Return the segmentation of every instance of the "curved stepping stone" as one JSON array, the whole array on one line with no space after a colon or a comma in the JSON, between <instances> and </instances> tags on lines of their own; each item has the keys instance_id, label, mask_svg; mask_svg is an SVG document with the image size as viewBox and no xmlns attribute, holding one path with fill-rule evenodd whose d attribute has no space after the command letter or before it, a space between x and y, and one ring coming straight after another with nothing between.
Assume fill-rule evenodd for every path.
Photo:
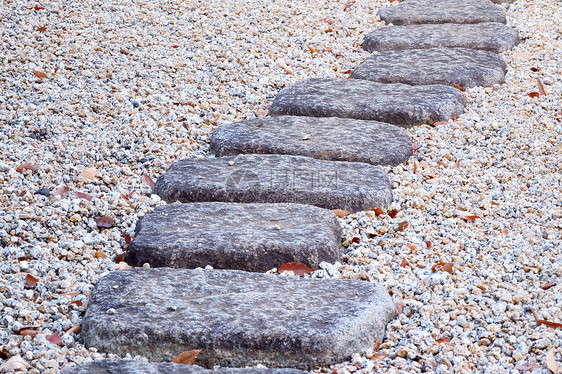
<instances>
[{"instance_id":1,"label":"curved stepping stone","mask_svg":"<svg viewBox=\"0 0 562 374\"><path fill-rule=\"evenodd\" d=\"M373 54L368 58L351 74L351 78L369 80L384 83L403 83L413 85L442 84L452 85L457 84L463 88L478 86L491 86L504 83L506 65L502 58L493 52L458 48L432 48L430 49L418 49L402 51L389 51Z\"/></svg>"},{"instance_id":2,"label":"curved stepping stone","mask_svg":"<svg viewBox=\"0 0 562 374\"><path fill-rule=\"evenodd\" d=\"M337 118L323 118L288 116L257 118L235 123L224 124L217 128L212 135L210 148L211 152L219 156L225 156L250 153L259 154L285 154L306 156L321 159L341 161L363 162L378 165L389 165L394 166L406 161L412 154L411 149L412 141L405 130L389 124L379 122Z\"/></svg>"},{"instance_id":3,"label":"curved stepping stone","mask_svg":"<svg viewBox=\"0 0 562 374\"><path fill-rule=\"evenodd\" d=\"M506 23L506 18L502 7L494 4L488 0L407 0L399 3L399 5L382 8L377 13L382 21L396 25L421 24L438 24L445 23L472 24L486 22L493 22Z\"/></svg>"},{"instance_id":4,"label":"curved stepping stone","mask_svg":"<svg viewBox=\"0 0 562 374\"><path fill-rule=\"evenodd\" d=\"M271 367L291 367L306 369L345 361L354 353L360 353L372 348L377 339L383 339L385 327L396 315L395 307L386 289L377 284L361 281L305 278L228 270L177 269L165 268L152 269L137 268L112 272L100 279L94 288L82 325L81 338L86 346L121 355L142 355L153 361L169 361L185 350L203 349L194 363L208 368L216 365L237 367L261 364Z\"/></svg>"},{"instance_id":5,"label":"curved stepping stone","mask_svg":"<svg viewBox=\"0 0 562 374\"><path fill-rule=\"evenodd\" d=\"M194 268L209 265L216 268L264 272L288 262L301 262L316 269L321 261L334 262L340 258L341 227L335 214L331 211L308 205L294 204L243 204L210 202L206 203L177 204L158 207L153 213L145 215L137 222L135 238L127 249L126 261L129 265L138 266L148 263L153 267Z\"/></svg>"},{"instance_id":6,"label":"curved stepping stone","mask_svg":"<svg viewBox=\"0 0 562 374\"><path fill-rule=\"evenodd\" d=\"M105 359L105 360L96 361L86 364L80 365L64 372L66 374L215 374L305 374L306 372L295 369L268 369L246 368L221 368L213 370L203 368L196 365L189 365L170 363L154 363L132 360Z\"/></svg>"},{"instance_id":7,"label":"curved stepping stone","mask_svg":"<svg viewBox=\"0 0 562 374\"><path fill-rule=\"evenodd\" d=\"M296 203L313 205L329 209L343 209L351 211L367 210L373 207L387 207L392 201L391 185L383 169L377 166L361 163L327 161L298 156L276 155L239 155L234 157L195 159L185 159L174 163L156 182L155 191L161 198L168 202L197 202L214 201L252 203Z\"/></svg>"},{"instance_id":8,"label":"curved stepping stone","mask_svg":"<svg viewBox=\"0 0 562 374\"><path fill-rule=\"evenodd\" d=\"M464 48L484 50L500 53L511 49L519 43L519 36L515 30L501 23L492 23L466 24L430 24L399 26L389 26L378 29L365 35L362 47L368 52L379 51L398 50L421 49L438 47L457 48Z\"/></svg>"},{"instance_id":9,"label":"curved stepping stone","mask_svg":"<svg viewBox=\"0 0 562 374\"><path fill-rule=\"evenodd\" d=\"M413 86L401 84L383 84L364 80L350 79L338 79L319 78L315 79L304 79L280 91L269 109L270 115L293 115L315 117L338 117L380 121L404 127L408 127L448 120L462 112L465 104L465 97L460 91L453 87L442 85Z\"/></svg>"}]
</instances>

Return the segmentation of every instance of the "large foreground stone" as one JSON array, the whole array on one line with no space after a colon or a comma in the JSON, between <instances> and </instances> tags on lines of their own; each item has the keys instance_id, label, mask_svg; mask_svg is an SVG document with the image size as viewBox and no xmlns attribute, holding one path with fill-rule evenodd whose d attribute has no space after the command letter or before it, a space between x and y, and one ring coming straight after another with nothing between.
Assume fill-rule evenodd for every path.
<instances>
[{"instance_id":1,"label":"large foreground stone","mask_svg":"<svg viewBox=\"0 0 562 374\"><path fill-rule=\"evenodd\" d=\"M388 26L375 30L365 35L362 48L370 52L379 51L421 49L438 47L457 48L464 48L486 50L499 53L512 49L519 41L519 36L515 30L501 23L451 24L431 24L400 26Z\"/></svg>"},{"instance_id":2,"label":"large foreground stone","mask_svg":"<svg viewBox=\"0 0 562 374\"><path fill-rule=\"evenodd\" d=\"M388 51L373 54L368 58L351 74L351 78L371 80L383 83L402 83L414 85L443 84L450 85L457 84L464 88L479 86L491 86L504 83L506 65L502 58L493 52L460 48L432 48L430 49L420 49L397 51Z\"/></svg>"},{"instance_id":3,"label":"large foreground stone","mask_svg":"<svg viewBox=\"0 0 562 374\"><path fill-rule=\"evenodd\" d=\"M155 192L167 202L196 202L213 201L255 203L296 203L313 205L329 209L343 209L351 211L367 210L373 207L387 207L392 201L391 185L382 167L361 163L327 161L298 156L276 155L239 155L234 157L195 159L184 159L173 164L156 182Z\"/></svg>"},{"instance_id":4,"label":"large foreground stone","mask_svg":"<svg viewBox=\"0 0 562 374\"><path fill-rule=\"evenodd\" d=\"M105 359L78 366L64 372L66 374L305 374L306 372L296 369L268 369L246 368L221 368L213 370L208 369L195 365L187 365L171 363L154 363L130 360Z\"/></svg>"},{"instance_id":5,"label":"large foreground stone","mask_svg":"<svg viewBox=\"0 0 562 374\"><path fill-rule=\"evenodd\" d=\"M130 265L139 266L148 263L153 267L194 268L209 265L215 268L264 272L288 262L301 262L316 269L321 261L334 262L339 259L341 236L341 228L335 214L331 211L308 205L294 204L244 204L210 202L206 203L175 204L158 207L154 212L141 218L136 225L136 236L127 249L126 260Z\"/></svg>"},{"instance_id":6,"label":"large foreground stone","mask_svg":"<svg viewBox=\"0 0 562 374\"><path fill-rule=\"evenodd\" d=\"M376 284L360 281L303 278L292 276L286 277L272 274L250 273L232 270L194 270L163 268L154 269L136 268L112 272L99 280L91 296L82 326L81 338L86 347L95 347L105 352L146 356L150 361L169 361L182 351L202 349L195 363L207 367L220 366L241 366L263 364L269 367L293 367L303 369L333 364L349 359L352 354L363 352L371 348L377 339L383 339L385 326L396 316L394 304L384 288Z\"/></svg>"},{"instance_id":7,"label":"large foreground stone","mask_svg":"<svg viewBox=\"0 0 562 374\"><path fill-rule=\"evenodd\" d=\"M285 154L306 156L321 159L341 161L363 162L378 165L389 165L394 166L406 161L411 155L412 141L405 130L389 124L379 122L338 118L324 118L289 116L258 118L240 122L221 125L213 134L211 140L211 152L219 156L243 154L249 153L260 154Z\"/></svg>"},{"instance_id":8,"label":"large foreground stone","mask_svg":"<svg viewBox=\"0 0 562 374\"><path fill-rule=\"evenodd\" d=\"M396 25L421 24L440 24L445 23L472 24L486 22L493 22L506 23L506 18L504 13L502 7L494 4L488 0L405 0L397 5L383 8L377 13L384 22Z\"/></svg>"},{"instance_id":9,"label":"large foreground stone","mask_svg":"<svg viewBox=\"0 0 562 374\"><path fill-rule=\"evenodd\" d=\"M405 127L409 127L441 121L446 121L463 112L465 101L464 95L457 89L443 85L412 86L401 84L385 84L355 79L338 79L318 78L302 80L282 90L277 96L269 109L270 115L292 115L318 117L337 117L379 121Z\"/></svg>"}]
</instances>

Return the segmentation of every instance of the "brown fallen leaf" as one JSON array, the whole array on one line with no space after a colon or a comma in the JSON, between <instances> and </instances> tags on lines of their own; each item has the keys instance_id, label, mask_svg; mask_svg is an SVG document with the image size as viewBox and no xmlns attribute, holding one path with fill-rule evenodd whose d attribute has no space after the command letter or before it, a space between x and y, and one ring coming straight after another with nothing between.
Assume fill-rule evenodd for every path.
<instances>
[{"instance_id":1,"label":"brown fallen leaf","mask_svg":"<svg viewBox=\"0 0 562 374\"><path fill-rule=\"evenodd\" d=\"M30 365L19 355L15 355L17 356L13 356L5 362L0 366L0 372L16 371L25 369Z\"/></svg>"},{"instance_id":2,"label":"brown fallen leaf","mask_svg":"<svg viewBox=\"0 0 562 374\"><path fill-rule=\"evenodd\" d=\"M90 180L93 179L95 177L98 171L98 169L91 167L87 167L78 175L84 178Z\"/></svg>"},{"instance_id":3,"label":"brown fallen leaf","mask_svg":"<svg viewBox=\"0 0 562 374\"><path fill-rule=\"evenodd\" d=\"M331 18L327 17L323 19L323 21L329 24L330 24L330 25L335 23L335 20Z\"/></svg>"},{"instance_id":4,"label":"brown fallen leaf","mask_svg":"<svg viewBox=\"0 0 562 374\"><path fill-rule=\"evenodd\" d=\"M465 211L456 210L456 215L466 220L471 223L477 218L482 218L478 216Z\"/></svg>"},{"instance_id":5,"label":"brown fallen leaf","mask_svg":"<svg viewBox=\"0 0 562 374\"><path fill-rule=\"evenodd\" d=\"M541 95L537 92L531 92L526 95L533 98L539 97Z\"/></svg>"},{"instance_id":6,"label":"brown fallen leaf","mask_svg":"<svg viewBox=\"0 0 562 374\"><path fill-rule=\"evenodd\" d=\"M444 265L445 265L445 263L441 261L433 265L431 269L433 273L437 271Z\"/></svg>"},{"instance_id":7,"label":"brown fallen leaf","mask_svg":"<svg viewBox=\"0 0 562 374\"><path fill-rule=\"evenodd\" d=\"M94 258L107 258L108 256L107 254L101 251L95 251L93 254Z\"/></svg>"},{"instance_id":8,"label":"brown fallen leaf","mask_svg":"<svg viewBox=\"0 0 562 374\"><path fill-rule=\"evenodd\" d=\"M560 323L552 322L541 319L538 313L533 309L531 309L531 311L535 319L536 323L540 326L540 325L544 325L548 327L556 329L557 328L562 328L562 323Z\"/></svg>"},{"instance_id":9,"label":"brown fallen leaf","mask_svg":"<svg viewBox=\"0 0 562 374\"><path fill-rule=\"evenodd\" d=\"M545 96L546 96L546 93L542 84L542 83L538 77L537 79L538 91L540 95Z\"/></svg>"},{"instance_id":10,"label":"brown fallen leaf","mask_svg":"<svg viewBox=\"0 0 562 374\"><path fill-rule=\"evenodd\" d=\"M190 350L182 352L175 357L172 361L172 362L177 364L192 365L196 362L195 361L202 349L197 349L199 350Z\"/></svg>"},{"instance_id":11,"label":"brown fallen leaf","mask_svg":"<svg viewBox=\"0 0 562 374\"><path fill-rule=\"evenodd\" d=\"M31 72L38 78L46 78L48 77L45 73L40 71L35 71L35 70Z\"/></svg>"},{"instance_id":12,"label":"brown fallen leaf","mask_svg":"<svg viewBox=\"0 0 562 374\"><path fill-rule=\"evenodd\" d=\"M400 264L401 267L404 267L409 266L409 262L404 258L402 258L402 260Z\"/></svg>"},{"instance_id":13,"label":"brown fallen leaf","mask_svg":"<svg viewBox=\"0 0 562 374\"><path fill-rule=\"evenodd\" d=\"M409 223L407 221L403 221L398 223L398 226L396 231L401 232L405 230L405 229L409 227Z\"/></svg>"},{"instance_id":14,"label":"brown fallen leaf","mask_svg":"<svg viewBox=\"0 0 562 374\"><path fill-rule=\"evenodd\" d=\"M307 45L307 47L312 54L316 53L319 51L314 48L314 47Z\"/></svg>"},{"instance_id":15,"label":"brown fallen leaf","mask_svg":"<svg viewBox=\"0 0 562 374\"><path fill-rule=\"evenodd\" d=\"M25 170L37 171L38 167L28 162L24 162L16 168L17 173L21 173Z\"/></svg>"},{"instance_id":16,"label":"brown fallen leaf","mask_svg":"<svg viewBox=\"0 0 562 374\"><path fill-rule=\"evenodd\" d=\"M39 27L36 31L41 32L45 32L47 31L47 27L45 26L41 26L43 27Z\"/></svg>"},{"instance_id":17,"label":"brown fallen leaf","mask_svg":"<svg viewBox=\"0 0 562 374\"><path fill-rule=\"evenodd\" d=\"M389 211L388 214L391 218L395 218L398 213L398 210L394 209L393 209Z\"/></svg>"},{"instance_id":18,"label":"brown fallen leaf","mask_svg":"<svg viewBox=\"0 0 562 374\"><path fill-rule=\"evenodd\" d=\"M154 191L155 185L154 181L151 178L151 177L145 174L143 174L141 178L142 183L143 183L147 185L151 188L152 191Z\"/></svg>"},{"instance_id":19,"label":"brown fallen leaf","mask_svg":"<svg viewBox=\"0 0 562 374\"><path fill-rule=\"evenodd\" d=\"M356 243L358 243L362 240L358 237L353 237L351 240L351 242Z\"/></svg>"},{"instance_id":20,"label":"brown fallen leaf","mask_svg":"<svg viewBox=\"0 0 562 374\"><path fill-rule=\"evenodd\" d=\"M119 254L115 255L114 261L117 265L118 264L125 261L126 254L124 253Z\"/></svg>"},{"instance_id":21,"label":"brown fallen leaf","mask_svg":"<svg viewBox=\"0 0 562 374\"><path fill-rule=\"evenodd\" d=\"M377 351L380 347L382 345L382 341L379 339L378 338L374 345L373 350L373 351Z\"/></svg>"},{"instance_id":22,"label":"brown fallen leaf","mask_svg":"<svg viewBox=\"0 0 562 374\"><path fill-rule=\"evenodd\" d=\"M18 335L25 336L29 336L33 337L40 333L40 331L35 328L29 327L24 327L18 331Z\"/></svg>"},{"instance_id":23,"label":"brown fallen leaf","mask_svg":"<svg viewBox=\"0 0 562 374\"><path fill-rule=\"evenodd\" d=\"M446 263L441 267L441 271L445 271L451 274L453 273L453 263Z\"/></svg>"},{"instance_id":24,"label":"brown fallen leaf","mask_svg":"<svg viewBox=\"0 0 562 374\"><path fill-rule=\"evenodd\" d=\"M375 361L385 359L383 358L387 357L379 353L375 353L368 359Z\"/></svg>"},{"instance_id":25,"label":"brown fallen leaf","mask_svg":"<svg viewBox=\"0 0 562 374\"><path fill-rule=\"evenodd\" d=\"M281 273L285 271L291 271L296 275L301 276L305 274L309 274L316 271L305 264L298 262L289 262L284 264L283 264L278 268L278 272Z\"/></svg>"},{"instance_id":26,"label":"brown fallen leaf","mask_svg":"<svg viewBox=\"0 0 562 374\"><path fill-rule=\"evenodd\" d=\"M35 277L30 274L27 274L25 279L25 283L24 287L28 289L34 289L37 285L37 283L39 279Z\"/></svg>"},{"instance_id":27,"label":"brown fallen leaf","mask_svg":"<svg viewBox=\"0 0 562 374\"><path fill-rule=\"evenodd\" d=\"M59 332L54 332L54 333L46 337L47 340L52 343L55 344L60 345L58 346L62 345L61 340L60 342L60 337L58 333Z\"/></svg>"},{"instance_id":28,"label":"brown fallen leaf","mask_svg":"<svg viewBox=\"0 0 562 374\"><path fill-rule=\"evenodd\" d=\"M557 283L557 279L555 278L540 286L541 289L546 290L556 285Z\"/></svg>"},{"instance_id":29,"label":"brown fallen leaf","mask_svg":"<svg viewBox=\"0 0 562 374\"><path fill-rule=\"evenodd\" d=\"M435 341L440 344L442 343L446 343L451 341L452 339L448 337L444 337Z\"/></svg>"},{"instance_id":30,"label":"brown fallen leaf","mask_svg":"<svg viewBox=\"0 0 562 374\"><path fill-rule=\"evenodd\" d=\"M555 352L553 348L549 350L545 358L547 367L550 369L553 374L556 374L558 370L557 361L556 363L555 356Z\"/></svg>"},{"instance_id":31,"label":"brown fallen leaf","mask_svg":"<svg viewBox=\"0 0 562 374\"><path fill-rule=\"evenodd\" d=\"M67 197L69 193L69 191L68 187L64 185L60 185L55 191L55 195L57 195L61 198L63 198L63 199Z\"/></svg>"},{"instance_id":32,"label":"brown fallen leaf","mask_svg":"<svg viewBox=\"0 0 562 374\"><path fill-rule=\"evenodd\" d=\"M338 209L334 209L332 210L337 217L342 218L343 218L348 215L352 213L351 212L346 210Z\"/></svg>"},{"instance_id":33,"label":"brown fallen leaf","mask_svg":"<svg viewBox=\"0 0 562 374\"><path fill-rule=\"evenodd\" d=\"M65 335L68 335L79 332L81 327L79 324L73 325L70 329L65 332Z\"/></svg>"},{"instance_id":34,"label":"brown fallen leaf","mask_svg":"<svg viewBox=\"0 0 562 374\"><path fill-rule=\"evenodd\" d=\"M454 83L454 87L463 92L465 91L461 86L456 83Z\"/></svg>"},{"instance_id":35,"label":"brown fallen leaf","mask_svg":"<svg viewBox=\"0 0 562 374\"><path fill-rule=\"evenodd\" d=\"M394 305L395 303L396 310L398 314L402 314L404 306L404 301L401 299L398 299L394 300Z\"/></svg>"},{"instance_id":36,"label":"brown fallen leaf","mask_svg":"<svg viewBox=\"0 0 562 374\"><path fill-rule=\"evenodd\" d=\"M416 245L412 243L410 243L406 245L408 249L409 247L410 251L411 252L412 252L417 249Z\"/></svg>"},{"instance_id":37,"label":"brown fallen leaf","mask_svg":"<svg viewBox=\"0 0 562 374\"><path fill-rule=\"evenodd\" d=\"M376 216L382 215L384 214L384 210L382 208L378 207L376 208L372 208L371 211L374 211Z\"/></svg>"},{"instance_id":38,"label":"brown fallen leaf","mask_svg":"<svg viewBox=\"0 0 562 374\"><path fill-rule=\"evenodd\" d=\"M87 200L87 201L91 201L93 197L90 195L86 193L78 191L75 191L75 194L77 198L81 198Z\"/></svg>"},{"instance_id":39,"label":"brown fallen leaf","mask_svg":"<svg viewBox=\"0 0 562 374\"><path fill-rule=\"evenodd\" d=\"M450 122L446 121L441 121L433 123L432 122L431 126L435 127L443 125L446 125Z\"/></svg>"},{"instance_id":40,"label":"brown fallen leaf","mask_svg":"<svg viewBox=\"0 0 562 374\"><path fill-rule=\"evenodd\" d=\"M432 246L432 242L428 240L426 241L425 242L426 246L428 249Z\"/></svg>"},{"instance_id":41,"label":"brown fallen leaf","mask_svg":"<svg viewBox=\"0 0 562 374\"><path fill-rule=\"evenodd\" d=\"M97 226L101 228L109 228L113 226L114 226L115 223L113 219L109 217L104 216L97 218L95 221Z\"/></svg>"},{"instance_id":42,"label":"brown fallen leaf","mask_svg":"<svg viewBox=\"0 0 562 374\"><path fill-rule=\"evenodd\" d=\"M71 302L70 301L69 305L76 305L78 307L82 306L84 304L79 300L75 300Z\"/></svg>"},{"instance_id":43,"label":"brown fallen leaf","mask_svg":"<svg viewBox=\"0 0 562 374\"><path fill-rule=\"evenodd\" d=\"M131 242L131 236L129 234L125 233L123 235L125 243L128 244L132 243Z\"/></svg>"}]
</instances>

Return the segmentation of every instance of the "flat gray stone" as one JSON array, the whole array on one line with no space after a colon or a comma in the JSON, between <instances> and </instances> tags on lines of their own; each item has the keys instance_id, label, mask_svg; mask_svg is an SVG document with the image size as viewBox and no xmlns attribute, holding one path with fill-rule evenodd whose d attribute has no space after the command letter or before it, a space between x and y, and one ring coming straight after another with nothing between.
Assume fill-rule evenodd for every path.
<instances>
[{"instance_id":1,"label":"flat gray stone","mask_svg":"<svg viewBox=\"0 0 562 374\"><path fill-rule=\"evenodd\" d=\"M268 369L246 368L221 368L213 370L208 369L195 365L186 365L171 363L154 363L130 360L105 359L77 366L65 372L65 374L305 374L306 372L295 369Z\"/></svg>"},{"instance_id":2,"label":"flat gray stone","mask_svg":"<svg viewBox=\"0 0 562 374\"><path fill-rule=\"evenodd\" d=\"M463 111L465 103L464 95L456 88L443 85L412 86L403 84L385 84L363 80L353 79L338 79L318 78L316 79L305 79L283 89L277 96L269 109L270 116L293 115L315 117L338 117L380 121L404 127L410 127L423 124L449 120Z\"/></svg>"},{"instance_id":3,"label":"flat gray stone","mask_svg":"<svg viewBox=\"0 0 562 374\"><path fill-rule=\"evenodd\" d=\"M482 86L486 87L504 83L506 65L503 59L493 52L460 48L432 48L430 49L418 49L398 51L387 51L373 54L368 58L351 74L351 78L369 80L384 83L403 83L413 85L444 84L449 85L457 84L463 88Z\"/></svg>"},{"instance_id":4,"label":"flat gray stone","mask_svg":"<svg viewBox=\"0 0 562 374\"><path fill-rule=\"evenodd\" d=\"M161 198L168 202L197 202L214 201L252 203L296 203L313 205L329 209L343 209L351 211L369 210L373 207L387 207L392 201L391 185L382 167L362 163L342 162L319 160L306 157L282 155L239 155L234 157L195 159L184 159L173 164L156 182L155 191Z\"/></svg>"},{"instance_id":5,"label":"flat gray stone","mask_svg":"<svg viewBox=\"0 0 562 374\"><path fill-rule=\"evenodd\" d=\"M502 7L494 4L488 0L406 0L401 2L396 6L387 7L380 9L377 13L382 21L396 25L421 24L440 24L445 23L472 24L486 22L493 22L506 23L506 18Z\"/></svg>"},{"instance_id":6,"label":"flat gray stone","mask_svg":"<svg viewBox=\"0 0 562 374\"><path fill-rule=\"evenodd\" d=\"M371 348L377 339L383 339L385 327L396 315L395 307L386 289L377 284L361 281L309 278L227 270L180 269L162 268L152 269L137 268L111 272L98 281L92 294L82 323L81 338L86 347L95 347L104 352L126 355L143 355L151 361L169 361L185 350L203 349L194 363L208 368L215 365L240 367L261 364L270 367L292 367L305 370L348 360L353 353L362 353Z\"/></svg>"},{"instance_id":7,"label":"flat gray stone","mask_svg":"<svg viewBox=\"0 0 562 374\"><path fill-rule=\"evenodd\" d=\"M250 153L259 154L281 154L298 155L321 159L340 161L363 162L378 165L389 165L394 166L406 161L411 155L412 141L405 130L392 125L380 122L338 118L324 118L288 116L257 118L240 122L221 125L212 135L210 148L211 152L218 156L225 156Z\"/></svg>"},{"instance_id":8,"label":"flat gray stone","mask_svg":"<svg viewBox=\"0 0 562 374\"><path fill-rule=\"evenodd\" d=\"M492 23L466 24L430 24L399 26L389 26L378 29L365 35L362 47L368 52L378 51L421 49L438 47L455 48L465 48L483 50L499 53L509 50L519 43L519 36L515 30L503 24L490 22Z\"/></svg>"},{"instance_id":9,"label":"flat gray stone","mask_svg":"<svg viewBox=\"0 0 562 374\"><path fill-rule=\"evenodd\" d=\"M264 272L288 262L302 262L315 269L321 261L332 262L339 260L341 236L341 229L338 219L332 211L308 205L294 204L246 204L207 202L204 203L176 204L157 207L153 213L143 216L137 223L135 236L126 253L126 261L129 265L138 266L148 263L153 267L194 268L209 265L215 268Z\"/></svg>"}]
</instances>

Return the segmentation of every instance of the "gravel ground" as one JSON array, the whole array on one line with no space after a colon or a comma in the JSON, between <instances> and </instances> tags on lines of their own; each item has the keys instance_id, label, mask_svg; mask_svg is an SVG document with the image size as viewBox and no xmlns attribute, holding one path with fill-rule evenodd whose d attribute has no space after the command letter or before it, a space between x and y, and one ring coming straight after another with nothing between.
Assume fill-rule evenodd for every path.
<instances>
[{"instance_id":1,"label":"gravel ground","mask_svg":"<svg viewBox=\"0 0 562 374\"><path fill-rule=\"evenodd\" d=\"M0 361L20 353L29 373L56 373L69 367L107 356L79 345L77 330L96 279L115 268L114 256L123 252L137 218L161 203L141 176L157 178L173 160L188 157L206 157L210 132L219 124L263 115L280 88L306 77L344 77L369 55L359 49L363 34L381 25L375 14L387 1L205 1L78 1L24 2L4 0L0 9L1 38L0 69L0 283ZM527 3L518 0L507 9L508 22L519 31L524 43L504 54L508 65L506 84L495 89L474 88L467 91L468 110L454 122L433 127L424 126L408 131L420 147L407 164L389 170L395 189L394 211L357 213L342 220L348 246L342 263L326 264L312 276L367 279L385 283L403 312L388 328L386 339L376 351L320 372L450 372L549 372L548 363L562 365L562 329L537 324L533 310L545 321L562 323L562 172L562 80L562 13L559 0L539 0ZM98 217L112 217L114 226L97 228ZM530 97L529 92L538 92L537 77L541 80L547 96Z\"/></svg>"}]
</instances>

